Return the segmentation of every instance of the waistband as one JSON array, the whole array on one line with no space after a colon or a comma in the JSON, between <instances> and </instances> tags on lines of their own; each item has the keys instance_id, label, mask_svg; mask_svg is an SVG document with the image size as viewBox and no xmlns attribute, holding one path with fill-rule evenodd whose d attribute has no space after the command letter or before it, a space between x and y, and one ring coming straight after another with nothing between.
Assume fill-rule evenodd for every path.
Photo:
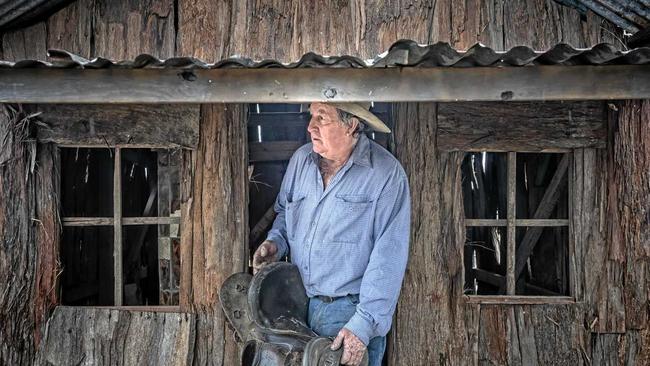
<instances>
[{"instance_id":1,"label":"waistband","mask_svg":"<svg viewBox=\"0 0 650 366\"><path fill-rule=\"evenodd\" d=\"M350 298L353 300L358 300L360 295L356 294L348 294L348 295L336 297L332 297L323 295L317 295L313 297L325 303L331 303L338 300L345 298Z\"/></svg>"}]
</instances>

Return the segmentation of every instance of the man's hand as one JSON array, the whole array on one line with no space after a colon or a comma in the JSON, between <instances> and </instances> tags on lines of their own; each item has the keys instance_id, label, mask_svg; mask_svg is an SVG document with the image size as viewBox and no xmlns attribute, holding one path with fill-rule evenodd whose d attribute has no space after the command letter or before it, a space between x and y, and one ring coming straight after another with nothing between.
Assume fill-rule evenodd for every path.
<instances>
[{"instance_id":1,"label":"man's hand","mask_svg":"<svg viewBox=\"0 0 650 366\"><path fill-rule=\"evenodd\" d=\"M265 265L269 263L275 262L279 260L278 250L275 243L267 240L262 243L255 252L253 258L253 273L255 274Z\"/></svg>"},{"instance_id":2,"label":"man's hand","mask_svg":"<svg viewBox=\"0 0 650 366\"><path fill-rule=\"evenodd\" d=\"M344 351L340 363L344 365L351 365L355 366L360 364L367 347L356 335L346 328L342 328L333 342L331 346L331 350L337 350L343 343Z\"/></svg>"}]
</instances>

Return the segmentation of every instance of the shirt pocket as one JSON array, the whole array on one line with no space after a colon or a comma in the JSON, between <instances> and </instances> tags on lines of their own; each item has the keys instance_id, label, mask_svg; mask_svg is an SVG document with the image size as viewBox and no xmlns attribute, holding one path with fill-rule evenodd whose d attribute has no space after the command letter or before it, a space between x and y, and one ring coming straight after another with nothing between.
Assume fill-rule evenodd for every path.
<instances>
[{"instance_id":1,"label":"shirt pocket","mask_svg":"<svg viewBox=\"0 0 650 366\"><path fill-rule=\"evenodd\" d=\"M358 243L365 237L367 238L372 226L371 214L372 206L372 201L368 195L348 194L336 194L328 235L329 239L334 242L339 242Z\"/></svg>"},{"instance_id":2,"label":"shirt pocket","mask_svg":"<svg viewBox=\"0 0 650 366\"><path fill-rule=\"evenodd\" d=\"M286 225L287 235L290 241L295 241L296 232L298 231L301 224L300 222L301 214L301 208L304 203L306 195L304 194L294 194L292 200L287 200L287 204L285 214L285 221Z\"/></svg>"}]
</instances>

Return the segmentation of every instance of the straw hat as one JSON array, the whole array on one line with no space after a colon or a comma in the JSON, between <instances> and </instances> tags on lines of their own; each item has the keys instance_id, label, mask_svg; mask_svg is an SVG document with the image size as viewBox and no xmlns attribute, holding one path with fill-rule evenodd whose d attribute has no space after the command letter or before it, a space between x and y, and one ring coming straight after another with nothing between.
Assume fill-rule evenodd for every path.
<instances>
[{"instance_id":1,"label":"straw hat","mask_svg":"<svg viewBox=\"0 0 650 366\"><path fill-rule=\"evenodd\" d=\"M376 131L386 133L390 133L391 131L384 122L371 112L369 111L371 103L360 102L350 103L344 103L332 102L327 104L331 105L338 109L351 114L363 120L367 124L369 128Z\"/></svg>"}]
</instances>

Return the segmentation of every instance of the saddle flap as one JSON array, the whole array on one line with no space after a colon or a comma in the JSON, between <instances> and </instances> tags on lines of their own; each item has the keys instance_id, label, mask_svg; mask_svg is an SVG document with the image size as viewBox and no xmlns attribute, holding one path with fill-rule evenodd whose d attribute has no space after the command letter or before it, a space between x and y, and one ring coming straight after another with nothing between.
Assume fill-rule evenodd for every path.
<instances>
[{"instance_id":1,"label":"saddle flap","mask_svg":"<svg viewBox=\"0 0 650 366\"><path fill-rule=\"evenodd\" d=\"M248 292L248 301L251 317L259 326L279 332L293 332L306 335L311 337L316 335L307 325L309 299L307 295L298 269L295 265L285 262L275 262L265 266L252 278Z\"/></svg>"},{"instance_id":2,"label":"saddle flap","mask_svg":"<svg viewBox=\"0 0 650 366\"><path fill-rule=\"evenodd\" d=\"M247 296L252 277L250 274L242 272L231 275L227 278L222 285L219 291L219 297L223 311L230 324L232 325L241 341L244 342L248 340L254 324L249 309Z\"/></svg>"}]
</instances>

